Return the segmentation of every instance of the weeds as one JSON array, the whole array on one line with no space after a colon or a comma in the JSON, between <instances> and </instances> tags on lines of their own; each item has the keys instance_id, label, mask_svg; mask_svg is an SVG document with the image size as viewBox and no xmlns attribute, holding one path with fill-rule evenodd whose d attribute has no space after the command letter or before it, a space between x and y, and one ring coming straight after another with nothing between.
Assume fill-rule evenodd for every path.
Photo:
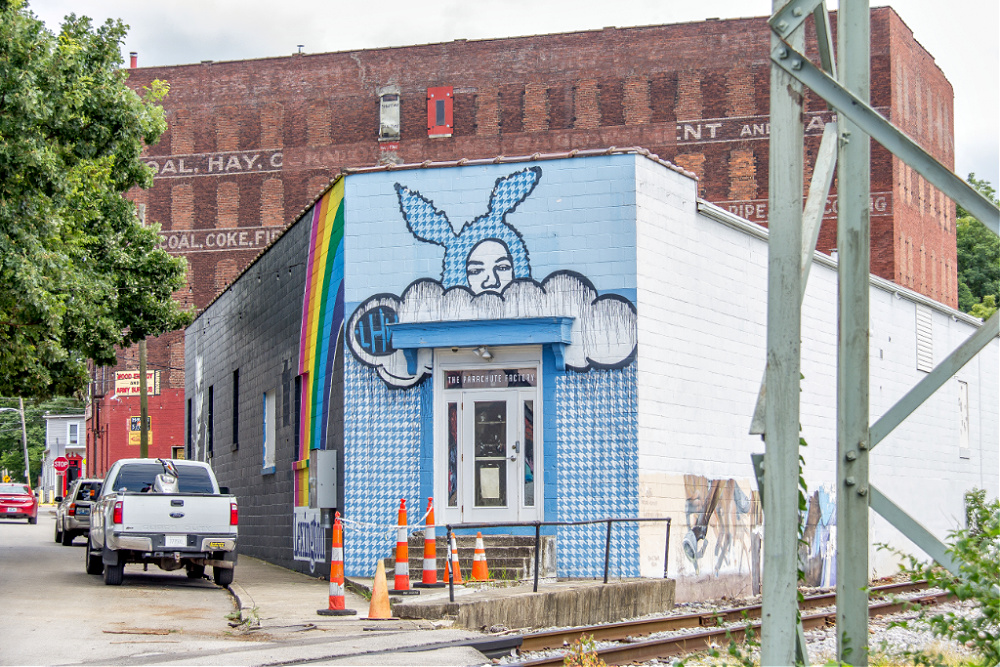
<instances>
[{"instance_id":1,"label":"weeds","mask_svg":"<svg viewBox=\"0 0 1000 667\"><path fill-rule=\"evenodd\" d=\"M926 579L930 586L943 589L962 602L971 601L977 613L962 615L951 611L933 614L931 608L918 609L918 619L928 624L935 636L960 643L976 653L979 662L973 664L988 666L1000 664L1000 579L997 572L997 564L1000 559L1000 499L987 503L984 489L975 489L965 494L966 527L949 532L946 550L959 567L958 577L933 562L920 562L915 557L907 555L900 569L914 579ZM933 665L946 664L946 659L940 652L931 650L906 652L906 657L916 665ZM900 627L908 627L906 622L893 624ZM882 549L899 552L881 544Z\"/></svg>"},{"instance_id":2,"label":"weeds","mask_svg":"<svg viewBox=\"0 0 1000 667\"><path fill-rule=\"evenodd\" d=\"M564 667L607 667L607 665L597 654L597 648L596 643L592 636L581 635L570 647L565 656L563 661Z\"/></svg>"}]
</instances>

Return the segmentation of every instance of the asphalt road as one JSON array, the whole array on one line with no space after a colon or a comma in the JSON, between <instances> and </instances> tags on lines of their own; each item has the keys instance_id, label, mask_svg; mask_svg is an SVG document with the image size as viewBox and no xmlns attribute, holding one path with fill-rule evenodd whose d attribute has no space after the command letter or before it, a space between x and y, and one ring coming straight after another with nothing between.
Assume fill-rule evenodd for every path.
<instances>
[{"instance_id":1,"label":"asphalt road","mask_svg":"<svg viewBox=\"0 0 1000 667\"><path fill-rule=\"evenodd\" d=\"M69 548L54 541L54 519L47 508L41 508L37 525L29 525L26 521L0 520L0 663L4 665L45 665L90 663L123 664L138 656L167 656L180 646L222 652L235 640L225 616L235 610L231 594L208 580L188 580L183 570L169 573L154 567L144 573L140 565L126 565L124 582L120 587L106 586L101 576L86 575L84 568L84 538L78 537Z\"/></svg>"},{"instance_id":2,"label":"asphalt road","mask_svg":"<svg viewBox=\"0 0 1000 667\"><path fill-rule=\"evenodd\" d=\"M272 622L255 631L230 626L229 615L236 611L232 594L208 580L189 580L183 570L167 573L152 565L145 573L141 565L127 564L122 586L105 586L102 577L84 573L84 538L78 537L69 548L54 541L54 518L48 508L42 508L36 525L0 518L0 665L280 665L289 663L355 665L462 665L483 664L482 656L470 648L399 654L407 647L464 638L476 633L447 629L428 633L428 625L402 621L374 627L355 619L342 624L313 617L316 594L309 597L310 623L291 621L283 627ZM252 575L252 568L237 568L237 583ZM262 619L275 603L261 595ZM281 585L275 592L296 595L294 586Z\"/></svg>"}]
</instances>

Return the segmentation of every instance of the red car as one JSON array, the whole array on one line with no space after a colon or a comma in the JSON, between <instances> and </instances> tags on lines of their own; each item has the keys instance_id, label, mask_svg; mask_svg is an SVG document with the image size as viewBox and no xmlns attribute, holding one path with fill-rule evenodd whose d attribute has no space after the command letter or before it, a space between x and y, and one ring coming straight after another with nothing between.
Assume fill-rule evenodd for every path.
<instances>
[{"instance_id":1,"label":"red car","mask_svg":"<svg viewBox=\"0 0 1000 667\"><path fill-rule=\"evenodd\" d=\"M0 483L0 518L27 518L29 524L37 524L37 517L38 502L28 485L19 483Z\"/></svg>"}]
</instances>

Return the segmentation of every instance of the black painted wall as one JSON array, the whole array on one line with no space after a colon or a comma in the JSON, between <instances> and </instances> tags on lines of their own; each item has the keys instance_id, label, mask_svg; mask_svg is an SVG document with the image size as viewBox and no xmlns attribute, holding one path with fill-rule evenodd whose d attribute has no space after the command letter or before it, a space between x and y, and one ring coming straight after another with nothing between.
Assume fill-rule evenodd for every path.
<instances>
[{"instance_id":1,"label":"black painted wall","mask_svg":"<svg viewBox=\"0 0 1000 667\"><path fill-rule=\"evenodd\" d=\"M193 400L190 457L210 461L221 485L227 486L237 496L240 510L239 553L308 573L310 564L293 560L293 461L297 459L296 424L296 385L303 292L311 216L306 216L288 228L286 232L213 302L186 331L185 348L186 372L186 398ZM263 473L263 393L276 388L276 432L277 446L274 473ZM330 426L330 446L342 450L342 409L335 407ZM233 376L239 369L239 442L233 439ZM207 452L209 386L214 388L214 437L211 455ZM317 563L314 574L326 577L328 570ZM333 406L341 405L338 395L334 397ZM342 384L342 363L337 378Z\"/></svg>"}]
</instances>

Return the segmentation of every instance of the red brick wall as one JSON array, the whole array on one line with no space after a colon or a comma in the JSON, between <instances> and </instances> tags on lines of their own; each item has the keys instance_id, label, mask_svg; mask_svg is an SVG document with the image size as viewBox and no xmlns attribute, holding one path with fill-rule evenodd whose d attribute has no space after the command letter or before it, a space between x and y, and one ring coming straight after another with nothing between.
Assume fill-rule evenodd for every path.
<instances>
[{"instance_id":1,"label":"red brick wall","mask_svg":"<svg viewBox=\"0 0 1000 667\"><path fill-rule=\"evenodd\" d=\"M395 84L401 91L401 134L397 155L404 163L616 146L641 146L698 174L700 195L750 220L766 224L768 188L769 33L764 19L756 18L477 41L130 70L130 84L138 88L158 78L171 84L164 105L170 130L145 153L159 174L151 191L132 193L136 201L147 204L147 219L161 223L168 251L188 257L190 272L187 301L205 307L287 223L292 222L341 168L376 165L383 158L378 140L378 88ZM953 205L874 143L872 153L872 272L954 306L957 302ZM953 96L949 82L892 8L877 8L872 11L872 103L922 143L946 166L953 166ZM427 138L426 88L454 86L454 135L449 138ZM820 99L807 95L807 177L818 147L823 122L833 117ZM179 338L171 333L149 346L151 369L177 365ZM836 206L832 197L817 248L827 252L836 246ZM811 22L806 34L809 53L817 59ZM169 373L170 387L183 387L182 373Z\"/></svg>"},{"instance_id":2,"label":"red brick wall","mask_svg":"<svg viewBox=\"0 0 1000 667\"><path fill-rule=\"evenodd\" d=\"M87 421L87 475L102 477L117 459L139 457L140 446L129 444L130 417L140 415L139 399L131 397L114 400L108 396L92 403L91 417ZM185 434L184 389L163 389L160 395L148 397L151 440L148 450L149 458L170 458L173 447L183 447Z\"/></svg>"}]
</instances>

